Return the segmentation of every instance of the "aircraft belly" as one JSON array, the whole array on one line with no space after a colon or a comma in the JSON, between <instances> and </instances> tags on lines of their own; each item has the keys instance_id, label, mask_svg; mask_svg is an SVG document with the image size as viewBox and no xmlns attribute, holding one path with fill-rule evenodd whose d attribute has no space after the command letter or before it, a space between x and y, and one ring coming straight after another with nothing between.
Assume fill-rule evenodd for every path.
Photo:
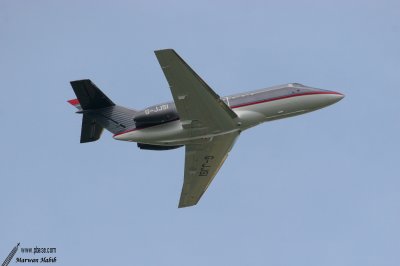
<instances>
[{"instance_id":1,"label":"aircraft belly","mask_svg":"<svg viewBox=\"0 0 400 266\"><path fill-rule=\"evenodd\" d=\"M138 142L153 144L161 144L169 142L177 138L182 138L187 136L186 131L182 128L180 120L175 121L156 126L148 127L149 128L138 129L118 135L113 138L120 140Z\"/></svg>"},{"instance_id":2,"label":"aircraft belly","mask_svg":"<svg viewBox=\"0 0 400 266\"><path fill-rule=\"evenodd\" d=\"M147 144L162 145L183 145L196 143L197 144L206 143L210 141L213 137L217 136L231 133L240 130L237 128L227 131L215 133L209 132L206 130L188 129L184 129L180 120L168 123L157 126L153 126L148 128L134 130L125 133L114 136L114 139L119 140L125 141L138 142Z\"/></svg>"}]
</instances>

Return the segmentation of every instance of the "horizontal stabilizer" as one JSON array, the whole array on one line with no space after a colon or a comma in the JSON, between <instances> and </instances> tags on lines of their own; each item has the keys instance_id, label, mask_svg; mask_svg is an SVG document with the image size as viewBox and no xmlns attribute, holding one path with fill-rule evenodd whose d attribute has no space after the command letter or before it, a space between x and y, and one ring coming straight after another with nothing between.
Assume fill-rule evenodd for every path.
<instances>
[{"instance_id":1,"label":"horizontal stabilizer","mask_svg":"<svg viewBox=\"0 0 400 266\"><path fill-rule=\"evenodd\" d=\"M70 81L71 85L77 97L81 107L83 110L96 109L104 108L114 106L116 105L89 79L83 79L85 80Z\"/></svg>"},{"instance_id":2,"label":"horizontal stabilizer","mask_svg":"<svg viewBox=\"0 0 400 266\"><path fill-rule=\"evenodd\" d=\"M81 136L80 143L84 143L96 141L100 138L103 131L103 127L99 125L96 121L97 120L93 118L89 115L84 114L82 120Z\"/></svg>"}]
</instances>

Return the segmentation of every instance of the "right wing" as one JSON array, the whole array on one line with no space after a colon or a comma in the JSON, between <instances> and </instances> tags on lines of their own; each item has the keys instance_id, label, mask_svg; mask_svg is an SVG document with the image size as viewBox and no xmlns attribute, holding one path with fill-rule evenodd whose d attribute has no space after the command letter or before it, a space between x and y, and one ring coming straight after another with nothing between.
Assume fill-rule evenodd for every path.
<instances>
[{"instance_id":1,"label":"right wing","mask_svg":"<svg viewBox=\"0 0 400 266\"><path fill-rule=\"evenodd\" d=\"M179 208L196 205L221 167L227 157L229 152L233 146L235 141L239 134L239 131L214 137L210 142L201 144L190 144L186 145L185 162L185 168L184 183L182 189L179 205Z\"/></svg>"},{"instance_id":2,"label":"right wing","mask_svg":"<svg viewBox=\"0 0 400 266\"><path fill-rule=\"evenodd\" d=\"M234 128L235 124L234 120L237 116L220 98L184 61L174 50L170 49L154 51L170 87L174 100L182 125L186 129L192 129L192 133L198 132L200 135L204 132L211 133L217 133L230 130Z\"/></svg>"}]
</instances>

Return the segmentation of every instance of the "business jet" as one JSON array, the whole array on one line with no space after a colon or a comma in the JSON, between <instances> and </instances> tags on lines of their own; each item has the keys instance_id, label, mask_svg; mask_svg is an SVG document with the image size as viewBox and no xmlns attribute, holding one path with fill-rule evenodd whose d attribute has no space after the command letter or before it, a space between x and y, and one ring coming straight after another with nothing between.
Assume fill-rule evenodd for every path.
<instances>
[{"instance_id":1,"label":"business jet","mask_svg":"<svg viewBox=\"0 0 400 266\"><path fill-rule=\"evenodd\" d=\"M67 101L78 109L77 113L83 114L80 142L84 143L96 141L100 138L104 128L114 134L113 138L120 141L136 142L138 147L145 150L166 150L185 147L185 156L184 179L178 208L196 205L221 167L239 135L244 131L261 123L308 113L326 107L339 101L345 96L338 92L314 88L297 83L291 83L254 91L247 92L221 97L208 86L174 50L170 49L154 51L169 85L174 101L154 105L142 110L137 110L117 105L110 99L89 79L70 81L77 98Z\"/></svg>"}]
</instances>

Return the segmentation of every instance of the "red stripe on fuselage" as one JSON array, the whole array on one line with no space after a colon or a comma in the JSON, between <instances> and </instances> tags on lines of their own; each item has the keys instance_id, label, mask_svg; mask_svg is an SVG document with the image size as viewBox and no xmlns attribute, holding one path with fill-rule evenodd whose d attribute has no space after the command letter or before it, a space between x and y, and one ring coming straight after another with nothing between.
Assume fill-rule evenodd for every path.
<instances>
[{"instance_id":1,"label":"red stripe on fuselage","mask_svg":"<svg viewBox=\"0 0 400 266\"><path fill-rule=\"evenodd\" d=\"M259 104L267 102L275 101L290 98L303 96L312 95L326 94L343 95L340 93L328 91L322 91L320 92L312 92L299 94L282 96L274 98L257 101L253 102L245 103L238 105L234 106L230 106L231 109L239 108L247 106ZM124 134L138 130L146 129L154 126L151 126L147 127L137 128L134 129L115 134L114 137L120 135ZM166 123L173 122L178 120L180 119L176 119L171 121L166 122ZM153 125L155 126L159 126L157 125Z\"/></svg>"},{"instance_id":2,"label":"red stripe on fuselage","mask_svg":"<svg viewBox=\"0 0 400 266\"><path fill-rule=\"evenodd\" d=\"M342 94L335 92L326 91L323 91L319 92L311 92L299 94L290 95L282 96L274 98L266 99L258 101L246 103L241 104L229 107L232 109L248 106L262 103L280 100L290 98L302 96L312 95L327 94L342 95Z\"/></svg>"}]
</instances>

